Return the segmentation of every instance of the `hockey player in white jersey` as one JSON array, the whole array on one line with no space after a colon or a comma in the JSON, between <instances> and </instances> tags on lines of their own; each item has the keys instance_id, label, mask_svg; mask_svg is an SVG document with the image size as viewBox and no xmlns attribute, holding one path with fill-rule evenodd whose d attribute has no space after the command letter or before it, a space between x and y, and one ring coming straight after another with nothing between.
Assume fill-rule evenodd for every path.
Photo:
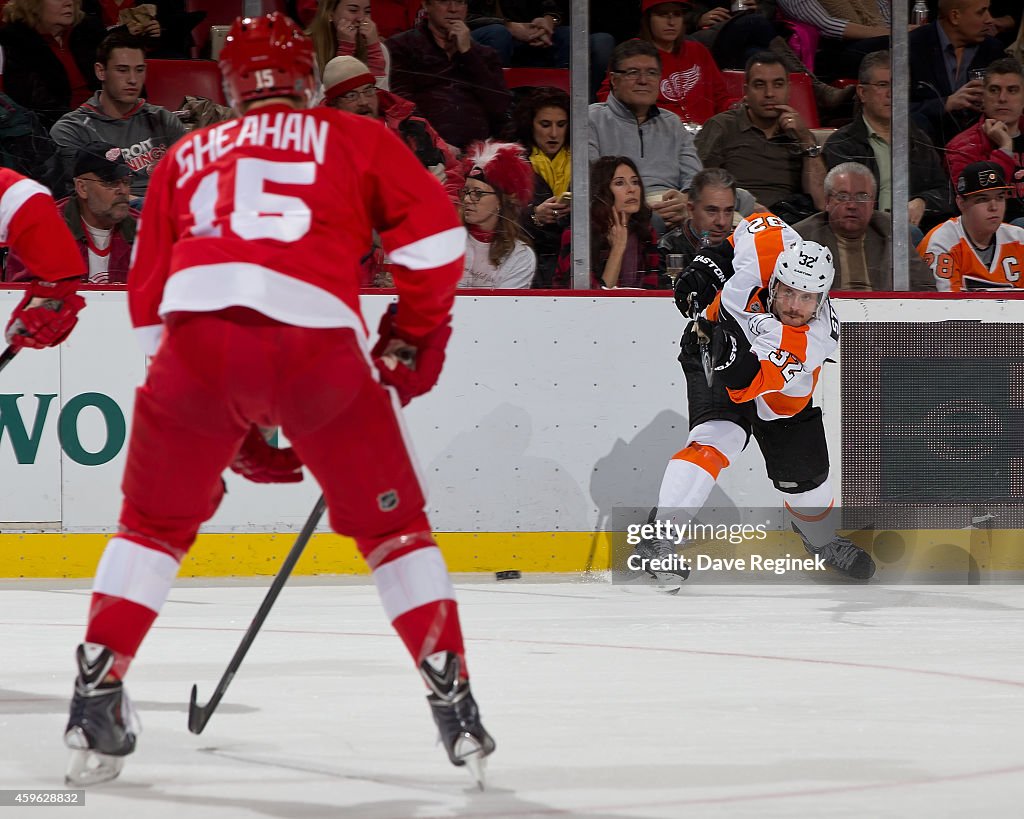
<instances>
[{"instance_id":1,"label":"hockey player in white jersey","mask_svg":"<svg viewBox=\"0 0 1024 819\"><path fill-rule=\"evenodd\" d=\"M771 213L759 213L740 222L723 254L710 250L698 255L676 282L676 302L682 312L691 316L695 306L703 311L687 325L682 338L680 359L687 382L690 432L685 447L671 458L663 477L657 505L650 516L684 526L701 510L722 470L744 449L752 433L762 452L769 477L785 497L785 505L807 550L835 569L855 579L870 579L875 569L871 556L848 540L835 535L837 512L830 480L828 453L821 412L810 400L823 362L838 346L840 324L827 295L835 274L830 250L816 242L804 241L791 228ZM674 554L677 546L668 540L644 540L636 549L641 559L662 559ZM681 561L672 561L673 571L646 571L660 580L678 583L690 574Z\"/></svg>"}]
</instances>

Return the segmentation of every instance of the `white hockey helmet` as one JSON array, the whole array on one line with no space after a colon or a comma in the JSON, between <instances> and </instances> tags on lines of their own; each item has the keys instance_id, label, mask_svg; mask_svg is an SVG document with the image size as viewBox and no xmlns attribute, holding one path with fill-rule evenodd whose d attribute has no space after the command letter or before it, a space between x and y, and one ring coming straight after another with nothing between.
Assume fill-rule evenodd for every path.
<instances>
[{"instance_id":1,"label":"white hockey helmet","mask_svg":"<svg viewBox=\"0 0 1024 819\"><path fill-rule=\"evenodd\" d=\"M778 255L769 283L769 310L771 310L778 282L794 289L819 295L816 317L820 317L822 307L833 282L835 271L831 251L826 247L814 241L803 240L794 242Z\"/></svg>"}]
</instances>

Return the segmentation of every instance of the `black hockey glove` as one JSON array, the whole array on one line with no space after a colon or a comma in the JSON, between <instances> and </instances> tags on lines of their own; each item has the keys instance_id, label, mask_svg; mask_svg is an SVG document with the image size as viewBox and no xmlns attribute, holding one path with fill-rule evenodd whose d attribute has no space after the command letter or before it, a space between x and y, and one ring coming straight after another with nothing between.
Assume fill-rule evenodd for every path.
<instances>
[{"instance_id":1,"label":"black hockey glove","mask_svg":"<svg viewBox=\"0 0 1024 819\"><path fill-rule=\"evenodd\" d=\"M717 324L713 327L710 350L711 364L715 373L719 374L724 385L733 389L739 389L749 386L760 370L760 363L756 355L750 350L750 346L745 337L721 324Z\"/></svg>"},{"instance_id":2,"label":"black hockey glove","mask_svg":"<svg viewBox=\"0 0 1024 819\"><path fill-rule=\"evenodd\" d=\"M700 353L700 347L702 343L708 343L712 337L714 326L711 322L703 318L699 317L687 323L680 341L680 348L685 355L693 357Z\"/></svg>"},{"instance_id":3,"label":"black hockey glove","mask_svg":"<svg viewBox=\"0 0 1024 819\"><path fill-rule=\"evenodd\" d=\"M690 294L695 293L694 301L698 310L702 310L710 304L734 271L731 261L721 254L708 250L703 250L698 254L681 274L677 277L674 288L675 304L684 316L692 317Z\"/></svg>"}]
</instances>

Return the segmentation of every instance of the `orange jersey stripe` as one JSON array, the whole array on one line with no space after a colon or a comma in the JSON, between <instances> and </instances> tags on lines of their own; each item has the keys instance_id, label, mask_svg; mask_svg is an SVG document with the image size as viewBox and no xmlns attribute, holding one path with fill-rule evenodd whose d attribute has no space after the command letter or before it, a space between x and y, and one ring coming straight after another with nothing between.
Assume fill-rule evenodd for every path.
<instances>
[{"instance_id":1,"label":"orange jersey stripe","mask_svg":"<svg viewBox=\"0 0 1024 819\"><path fill-rule=\"evenodd\" d=\"M726 456L714 447L694 442L673 456L673 459L684 460L692 463L711 475L716 481L722 469L728 466L730 462Z\"/></svg>"},{"instance_id":2,"label":"orange jersey stripe","mask_svg":"<svg viewBox=\"0 0 1024 819\"><path fill-rule=\"evenodd\" d=\"M817 522L825 519L834 507L834 499L823 512L817 515L813 515L799 512L794 509L788 502L784 502L785 508L796 517L805 522Z\"/></svg>"},{"instance_id":3,"label":"orange jersey stripe","mask_svg":"<svg viewBox=\"0 0 1024 819\"><path fill-rule=\"evenodd\" d=\"M705 315L706 319L712 322L715 322L719 320L721 301L721 290L716 295L712 303L706 308Z\"/></svg>"},{"instance_id":4,"label":"orange jersey stripe","mask_svg":"<svg viewBox=\"0 0 1024 819\"><path fill-rule=\"evenodd\" d=\"M801 362L807 361L807 337L808 325L804 325L800 327L792 327L787 325L783 325L782 330L782 338L781 349L797 358Z\"/></svg>"}]
</instances>

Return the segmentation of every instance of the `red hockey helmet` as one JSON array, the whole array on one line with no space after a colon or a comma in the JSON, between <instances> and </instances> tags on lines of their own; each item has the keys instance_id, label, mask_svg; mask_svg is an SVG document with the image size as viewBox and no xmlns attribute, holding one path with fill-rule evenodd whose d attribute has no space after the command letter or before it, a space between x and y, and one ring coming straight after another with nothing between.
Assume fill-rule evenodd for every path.
<instances>
[{"instance_id":1,"label":"red hockey helmet","mask_svg":"<svg viewBox=\"0 0 1024 819\"><path fill-rule=\"evenodd\" d=\"M315 75L315 62L312 42L289 18L276 11L263 16L235 19L218 59L228 103L237 109L243 103L277 96L296 97L309 102L318 85Z\"/></svg>"}]
</instances>

